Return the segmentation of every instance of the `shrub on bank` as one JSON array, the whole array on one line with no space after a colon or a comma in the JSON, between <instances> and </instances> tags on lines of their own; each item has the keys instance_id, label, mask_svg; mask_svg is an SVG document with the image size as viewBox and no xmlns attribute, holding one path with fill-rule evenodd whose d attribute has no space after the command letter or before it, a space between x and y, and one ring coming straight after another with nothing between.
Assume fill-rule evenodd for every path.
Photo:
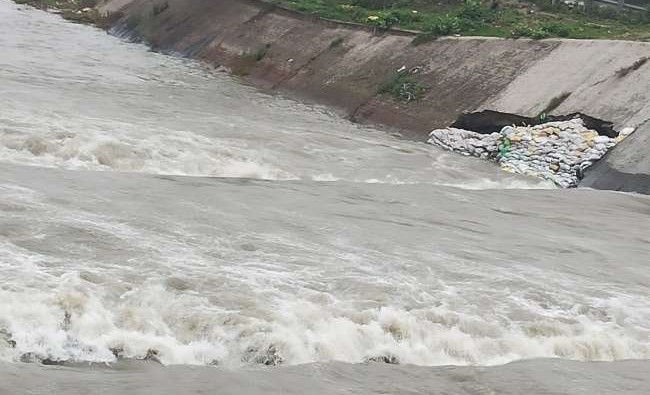
<instances>
[{"instance_id":1,"label":"shrub on bank","mask_svg":"<svg viewBox=\"0 0 650 395\"><path fill-rule=\"evenodd\" d=\"M386 81L379 87L378 93L391 95L395 100L407 103L420 99L426 91L426 87L417 81L408 71L404 70L396 72Z\"/></svg>"},{"instance_id":2,"label":"shrub on bank","mask_svg":"<svg viewBox=\"0 0 650 395\"><path fill-rule=\"evenodd\" d=\"M542 39L552 37L570 37L572 33L571 27L558 23L546 23L536 26L518 25L512 30L511 34L513 38L526 37L536 39Z\"/></svg>"},{"instance_id":3,"label":"shrub on bank","mask_svg":"<svg viewBox=\"0 0 650 395\"><path fill-rule=\"evenodd\" d=\"M525 37L535 39L541 39L551 37L550 33L543 28L538 26L529 26L522 24L515 26L511 32L512 37L515 38Z\"/></svg>"}]
</instances>

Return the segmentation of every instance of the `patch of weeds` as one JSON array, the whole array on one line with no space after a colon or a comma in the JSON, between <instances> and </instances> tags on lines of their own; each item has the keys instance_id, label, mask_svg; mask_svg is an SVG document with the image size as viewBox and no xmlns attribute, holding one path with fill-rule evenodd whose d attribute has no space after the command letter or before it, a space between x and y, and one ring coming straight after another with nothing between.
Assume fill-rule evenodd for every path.
<instances>
[{"instance_id":1,"label":"patch of weeds","mask_svg":"<svg viewBox=\"0 0 650 395\"><path fill-rule=\"evenodd\" d=\"M515 38L524 37L535 39L542 39L552 37L569 37L573 35L573 31L571 27L565 24L558 22L549 22L536 25L519 24L514 27L511 32L511 36Z\"/></svg>"},{"instance_id":2,"label":"patch of weeds","mask_svg":"<svg viewBox=\"0 0 650 395\"><path fill-rule=\"evenodd\" d=\"M235 64L232 69L233 73L237 75L244 76L249 75L251 71L255 66L255 64L259 62L266 57L271 46L272 45L267 43L263 46L257 50L253 52L244 52L239 59Z\"/></svg>"},{"instance_id":3,"label":"patch of weeds","mask_svg":"<svg viewBox=\"0 0 650 395\"><path fill-rule=\"evenodd\" d=\"M386 81L379 87L378 94L390 94L395 100L408 103L420 99L426 92L427 88L417 81L414 76L407 71L396 72Z\"/></svg>"},{"instance_id":4,"label":"patch of weeds","mask_svg":"<svg viewBox=\"0 0 650 395\"><path fill-rule=\"evenodd\" d=\"M442 17L435 18L433 23L429 26L428 33L436 37L450 35L454 34L458 34L462 31L461 21L458 17L450 15L446 15Z\"/></svg>"},{"instance_id":5,"label":"patch of weeds","mask_svg":"<svg viewBox=\"0 0 650 395\"><path fill-rule=\"evenodd\" d=\"M418 45L425 42L430 41L438 37L459 34L470 34L478 32L493 22L497 18L498 14L495 10L486 7L476 0L467 0L454 12L431 18L427 29L424 36L414 38L413 44Z\"/></svg>"},{"instance_id":6,"label":"patch of weeds","mask_svg":"<svg viewBox=\"0 0 650 395\"><path fill-rule=\"evenodd\" d=\"M372 15L369 15L366 19L366 23L371 26L384 30L388 30L394 26L399 24L400 21L396 13L390 13L386 14L378 12Z\"/></svg>"},{"instance_id":7,"label":"patch of weeds","mask_svg":"<svg viewBox=\"0 0 650 395\"><path fill-rule=\"evenodd\" d=\"M541 28L549 34L550 36L561 37L565 38L571 36L572 31L571 27L561 23L557 22L552 22L550 23L545 23L541 25Z\"/></svg>"},{"instance_id":8,"label":"patch of weeds","mask_svg":"<svg viewBox=\"0 0 650 395\"><path fill-rule=\"evenodd\" d=\"M414 46L432 40L439 36L458 34L466 36L527 37L537 39L552 37L565 37L579 39L592 39L596 38L650 41L650 6L647 11L621 10L589 0L570 4L555 0L447 0L441 1L419 0L268 0L273 3L321 18L352 22L372 26L381 31L395 27L423 32L424 36L414 39ZM90 8L99 0L13 0L18 3L26 3L42 9L52 8L77 11L86 7ZM152 0L150 4L156 4L145 17L165 12L169 0ZM633 4L646 5L648 0L627 0ZM88 22L87 18L82 18L68 14L70 19Z\"/></svg>"},{"instance_id":9,"label":"patch of weeds","mask_svg":"<svg viewBox=\"0 0 650 395\"><path fill-rule=\"evenodd\" d=\"M484 26L493 22L497 19L498 15L495 9L489 8L482 5L480 1L476 0L465 0L465 1L457 12L456 16L460 21L460 23L465 30L470 30L479 29Z\"/></svg>"},{"instance_id":10,"label":"patch of weeds","mask_svg":"<svg viewBox=\"0 0 650 395\"><path fill-rule=\"evenodd\" d=\"M61 16L65 19L72 22L78 23L91 24L96 25L101 27L104 23L104 19L95 8L87 11L73 10L62 10Z\"/></svg>"},{"instance_id":11,"label":"patch of weeds","mask_svg":"<svg viewBox=\"0 0 650 395\"><path fill-rule=\"evenodd\" d=\"M91 24L100 27L107 27L113 19L108 19L107 16L100 14L96 7L100 1L96 0L69 0L65 1L53 0L13 0L18 4L27 4L36 8L47 10L48 9L54 9L59 10L62 17L69 21L77 23Z\"/></svg>"},{"instance_id":12,"label":"patch of weeds","mask_svg":"<svg viewBox=\"0 0 650 395\"><path fill-rule=\"evenodd\" d=\"M341 37L339 37L331 41L329 48L331 49L341 46L344 41L345 40Z\"/></svg>"},{"instance_id":13,"label":"patch of weeds","mask_svg":"<svg viewBox=\"0 0 650 395\"><path fill-rule=\"evenodd\" d=\"M419 23L423 22L424 18L423 15L415 10L394 9L390 11L390 16L397 20L400 26L410 27Z\"/></svg>"},{"instance_id":14,"label":"patch of weeds","mask_svg":"<svg viewBox=\"0 0 650 395\"><path fill-rule=\"evenodd\" d=\"M501 0L447 0L441 1L419 0L269 0L275 3L312 15L323 18L359 23L375 27L379 29L400 28L428 33L414 41L416 45L444 35L461 34L465 36L529 37L533 38L564 37L581 39L596 38L616 38L628 40L647 40L650 36L650 12L641 12L626 10L619 12L612 7L599 5L589 1L589 5L568 4L555 0L525 0L521 1ZM628 0L639 2L647 2L647 0Z\"/></svg>"},{"instance_id":15,"label":"patch of weeds","mask_svg":"<svg viewBox=\"0 0 650 395\"><path fill-rule=\"evenodd\" d=\"M353 0L352 3L359 6L369 9L375 9L390 8L399 4L401 0Z\"/></svg>"},{"instance_id":16,"label":"patch of weeds","mask_svg":"<svg viewBox=\"0 0 650 395\"><path fill-rule=\"evenodd\" d=\"M262 47L252 53L245 53L244 56L252 59L256 62L258 62L265 58L271 46L271 44L267 43Z\"/></svg>"},{"instance_id":17,"label":"patch of weeds","mask_svg":"<svg viewBox=\"0 0 650 395\"><path fill-rule=\"evenodd\" d=\"M514 27L511 32L511 37L516 38L524 37L531 38L537 40L547 38L551 36L551 34L540 26L530 26L523 24L521 24Z\"/></svg>"}]
</instances>

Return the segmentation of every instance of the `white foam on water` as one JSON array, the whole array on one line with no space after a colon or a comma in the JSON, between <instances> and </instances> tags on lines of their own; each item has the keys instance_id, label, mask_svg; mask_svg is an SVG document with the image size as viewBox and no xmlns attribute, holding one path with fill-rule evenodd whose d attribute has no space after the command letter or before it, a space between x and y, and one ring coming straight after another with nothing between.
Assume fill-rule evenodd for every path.
<instances>
[{"instance_id":1,"label":"white foam on water","mask_svg":"<svg viewBox=\"0 0 650 395\"><path fill-rule=\"evenodd\" d=\"M165 364L217 364L233 367L251 364L297 364L328 361L362 362L370 358L394 358L401 363L423 365L494 365L522 359L550 357L589 361L650 358L650 302L638 292L624 292L591 280L523 264L500 266L459 261L432 247L419 251L397 245L387 248L364 244L380 234L380 229L358 228L358 236L333 235L319 224L318 214L286 222L292 215L279 207L260 208L262 223L271 218L276 230L251 228L240 217L257 218L214 203L219 227L195 233L180 219L173 224L154 209L149 215L136 207L116 217L76 207L43 185L43 192L5 182L0 185L0 275L0 358L7 361L36 360L112 362L118 358L154 358ZM72 189L63 189L80 201L87 199ZM350 219L346 223L352 233L359 224ZM441 199L455 207L451 195ZM329 238L312 240L321 231ZM318 197L319 205L331 198Z\"/></svg>"},{"instance_id":2,"label":"white foam on water","mask_svg":"<svg viewBox=\"0 0 650 395\"><path fill-rule=\"evenodd\" d=\"M553 278L560 289L530 296L527 290L483 289L483 296L493 302L490 308L478 306L471 287L482 283L478 278L467 284L441 280L435 287L396 262L388 276L380 269L385 256L370 252L337 253L292 237L269 234L265 240L284 252L259 255L228 263L242 252L237 250L238 238L212 239L227 262L219 264L207 260L198 247L160 233L137 229L109 217L60 206L32 189L0 183L0 203L13 203L4 207L5 220L22 219L19 223L31 223L25 215L42 218L24 229L30 237L51 237L48 225L64 229L85 229L83 233L100 235L108 250L137 245L146 250L146 258L135 254L131 260L108 263L105 257L95 262L42 253L14 244L15 235L0 233L0 272L4 278L0 288L0 358L7 361L48 359L58 361L113 362L118 358L154 358L165 364L218 364L232 367L263 363L297 364L328 361L362 362L370 358L390 356L402 363L422 365L494 365L522 359L552 357L589 361L650 358L650 305L646 298L603 289L600 297L587 297L567 291L577 287L569 278ZM543 289L546 272L512 267L510 273L486 266L480 274L496 282L515 281L528 282L533 289ZM344 287L363 287L367 299L377 292L391 293L393 302L368 307L365 301L342 297L336 290L327 288L330 281ZM301 261L314 254L321 254L322 266L303 265ZM419 306L408 307L400 298L419 294ZM329 259L343 271L328 280ZM216 275L224 280L202 284L202 278L214 279ZM335 248L351 247L344 239ZM516 278L524 269L530 278Z\"/></svg>"},{"instance_id":3,"label":"white foam on water","mask_svg":"<svg viewBox=\"0 0 650 395\"><path fill-rule=\"evenodd\" d=\"M249 178L280 180L297 179L294 175L270 164L259 151L252 150L234 140L208 138L189 131L166 130L160 133L143 133L133 130L134 125L115 122L108 124L86 122L91 126L79 134L71 125L50 120L45 124L35 124L27 119L14 121L22 127L0 127L0 157L6 162L71 169L134 172L158 174Z\"/></svg>"},{"instance_id":4,"label":"white foam on water","mask_svg":"<svg viewBox=\"0 0 650 395\"><path fill-rule=\"evenodd\" d=\"M474 190L495 189L556 189L557 187L552 181L539 179L540 180L525 180L513 178L507 178L503 180L496 180L484 178L483 179L471 180L465 182L455 183L451 182L447 183L440 183L444 185L458 188Z\"/></svg>"},{"instance_id":5,"label":"white foam on water","mask_svg":"<svg viewBox=\"0 0 650 395\"><path fill-rule=\"evenodd\" d=\"M146 358L154 349L156 357L164 364L220 364L233 367L248 363L255 363L279 356L285 365L334 360L357 363L373 357L394 356L402 363L422 365L494 365L527 358L557 357L585 361L603 361L650 358L647 327L639 326L640 333L633 333L639 311L625 311L621 302L637 304L647 319L650 310L644 301L602 300L602 304L610 311L615 312L616 321L600 320L585 314L569 319L553 317L531 322L514 322L503 318L499 321L438 307L411 311L389 306L367 310L342 309L304 301L281 301L275 311L266 311L267 319L249 317L217 308L198 295L172 293L159 284L146 285L126 292L108 304L101 288L90 285L75 274L69 273L58 278L58 286L48 292L20 292L0 291L0 326L16 344L15 348L0 346L0 354L4 360L14 361L28 355L56 360L106 362L115 361L114 352L125 358Z\"/></svg>"},{"instance_id":6,"label":"white foam on water","mask_svg":"<svg viewBox=\"0 0 650 395\"><path fill-rule=\"evenodd\" d=\"M542 180L519 178L508 175L501 176L495 167L493 179L482 174L459 177L453 163L445 162L454 158L444 154L427 168L393 169L388 166L394 153L382 146L372 153L381 162L381 155L387 155L383 167L354 169L363 163L356 158L346 158L352 153L342 150L338 161L330 163L319 161L331 157L332 153L319 153L325 157L302 158L303 155L284 154L260 147L259 143L246 138L219 136L208 137L188 130L137 130L143 126L126 123L77 118L74 122L85 125L83 130L67 121L58 120L50 114L44 115L47 122L39 123L27 115L19 117L14 114L8 126L0 126L0 161L18 164L69 169L107 171L134 172L154 174L284 180L309 179L320 182L332 182L341 181L398 185L437 184L469 189L549 189L555 186ZM359 177L358 172L372 174L374 178Z\"/></svg>"}]
</instances>

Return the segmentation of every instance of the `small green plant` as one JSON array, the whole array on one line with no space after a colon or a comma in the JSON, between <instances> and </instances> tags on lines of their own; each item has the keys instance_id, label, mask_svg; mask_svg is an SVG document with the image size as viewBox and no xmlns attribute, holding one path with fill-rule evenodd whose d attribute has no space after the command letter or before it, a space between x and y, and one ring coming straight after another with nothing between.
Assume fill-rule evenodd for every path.
<instances>
[{"instance_id":1,"label":"small green plant","mask_svg":"<svg viewBox=\"0 0 650 395\"><path fill-rule=\"evenodd\" d=\"M243 53L242 58L247 59L253 60L254 62L258 62L265 58L271 46L272 45L268 43L254 52L251 53L247 52Z\"/></svg>"},{"instance_id":2,"label":"small green plant","mask_svg":"<svg viewBox=\"0 0 650 395\"><path fill-rule=\"evenodd\" d=\"M363 7L369 9L384 9L391 8L395 6L398 6L401 0L351 0L351 3L357 6Z\"/></svg>"},{"instance_id":3,"label":"small green plant","mask_svg":"<svg viewBox=\"0 0 650 395\"><path fill-rule=\"evenodd\" d=\"M550 36L563 37L569 37L572 33L572 29L568 26L564 24L555 22L545 23L540 27L547 32Z\"/></svg>"},{"instance_id":4,"label":"small green plant","mask_svg":"<svg viewBox=\"0 0 650 395\"><path fill-rule=\"evenodd\" d=\"M450 15L444 15L446 16L435 18L428 31L431 35L436 37L441 36L456 34L460 33L462 29L461 21L458 17Z\"/></svg>"},{"instance_id":5,"label":"small green plant","mask_svg":"<svg viewBox=\"0 0 650 395\"><path fill-rule=\"evenodd\" d=\"M379 87L378 93L383 94L389 94L396 100L408 103L419 99L426 93L426 87L421 84L407 71L400 72L396 72L385 82Z\"/></svg>"},{"instance_id":6,"label":"small green plant","mask_svg":"<svg viewBox=\"0 0 650 395\"><path fill-rule=\"evenodd\" d=\"M402 10L398 9L396 10L392 10L391 13L392 17L398 20L400 25L408 26L419 23L423 21L423 16L419 12L412 10Z\"/></svg>"},{"instance_id":7,"label":"small green plant","mask_svg":"<svg viewBox=\"0 0 650 395\"><path fill-rule=\"evenodd\" d=\"M526 37L534 39L542 39L550 37L568 37L572 35L572 29L568 26L564 24L556 22L542 23L541 25L531 26L523 24L516 25L511 32L512 37L518 38L521 37Z\"/></svg>"},{"instance_id":8,"label":"small green plant","mask_svg":"<svg viewBox=\"0 0 650 395\"><path fill-rule=\"evenodd\" d=\"M511 32L511 36L515 38L526 37L531 38L536 40L541 39L547 38L551 36L551 33L546 30L540 26L536 26L532 27L524 24L520 24L515 26Z\"/></svg>"},{"instance_id":9,"label":"small green plant","mask_svg":"<svg viewBox=\"0 0 650 395\"><path fill-rule=\"evenodd\" d=\"M330 49L335 48L341 45L344 41L345 40L341 37L335 38L337 39L332 40L329 46Z\"/></svg>"},{"instance_id":10,"label":"small green plant","mask_svg":"<svg viewBox=\"0 0 650 395\"><path fill-rule=\"evenodd\" d=\"M460 8L454 13L449 13L432 19L428 28L424 35L415 38L412 43L416 45L429 41L437 37L464 33L465 32L471 33L479 30L491 23L497 17L497 12L482 5L479 1L473 0L466 0Z\"/></svg>"},{"instance_id":11,"label":"small green plant","mask_svg":"<svg viewBox=\"0 0 650 395\"><path fill-rule=\"evenodd\" d=\"M259 62L260 61L266 56L271 46L271 44L267 43L255 53L255 60Z\"/></svg>"},{"instance_id":12,"label":"small green plant","mask_svg":"<svg viewBox=\"0 0 650 395\"><path fill-rule=\"evenodd\" d=\"M380 29L387 30L395 25L399 24L400 21L398 17L398 14L394 13L384 14L379 12L372 15L370 15L366 18L366 22L368 25L376 27Z\"/></svg>"},{"instance_id":13,"label":"small green plant","mask_svg":"<svg viewBox=\"0 0 650 395\"><path fill-rule=\"evenodd\" d=\"M535 4L540 11L549 12L560 12L565 10L569 8L569 6L558 1L554 0L531 0L531 3Z\"/></svg>"},{"instance_id":14,"label":"small green plant","mask_svg":"<svg viewBox=\"0 0 650 395\"><path fill-rule=\"evenodd\" d=\"M457 13L457 18L461 21L459 22L464 29L469 30L481 28L487 24L492 22L496 19L497 15L496 11L490 8L483 6L479 0L466 0L465 1Z\"/></svg>"}]
</instances>

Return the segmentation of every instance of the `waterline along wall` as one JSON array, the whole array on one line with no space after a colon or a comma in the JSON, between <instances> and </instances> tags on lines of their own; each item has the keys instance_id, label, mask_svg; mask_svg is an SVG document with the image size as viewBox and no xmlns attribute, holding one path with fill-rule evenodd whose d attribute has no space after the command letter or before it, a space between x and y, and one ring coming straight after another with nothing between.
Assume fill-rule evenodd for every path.
<instances>
[{"instance_id":1,"label":"waterline along wall","mask_svg":"<svg viewBox=\"0 0 650 395\"><path fill-rule=\"evenodd\" d=\"M282 92L301 99L331 106L357 122L381 125L409 137L425 140L431 130L449 125L463 112L487 109L533 117L543 113L560 115L578 112L613 122L615 129L635 128L636 132L614 149L586 175L583 185L629 191L650 192L650 83L650 43L600 40L511 40L488 38L449 37L416 46L412 44L414 36L406 32L377 32L366 28L317 19L282 9L258 0L109 0L99 9L119 15L112 29L113 33L147 42L155 49L194 58L227 68L245 80L266 90ZM409 101L381 92L381 87L395 80L397 70L407 70L411 82L417 85L420 98Z\"/></svg>"}]
</instances>

